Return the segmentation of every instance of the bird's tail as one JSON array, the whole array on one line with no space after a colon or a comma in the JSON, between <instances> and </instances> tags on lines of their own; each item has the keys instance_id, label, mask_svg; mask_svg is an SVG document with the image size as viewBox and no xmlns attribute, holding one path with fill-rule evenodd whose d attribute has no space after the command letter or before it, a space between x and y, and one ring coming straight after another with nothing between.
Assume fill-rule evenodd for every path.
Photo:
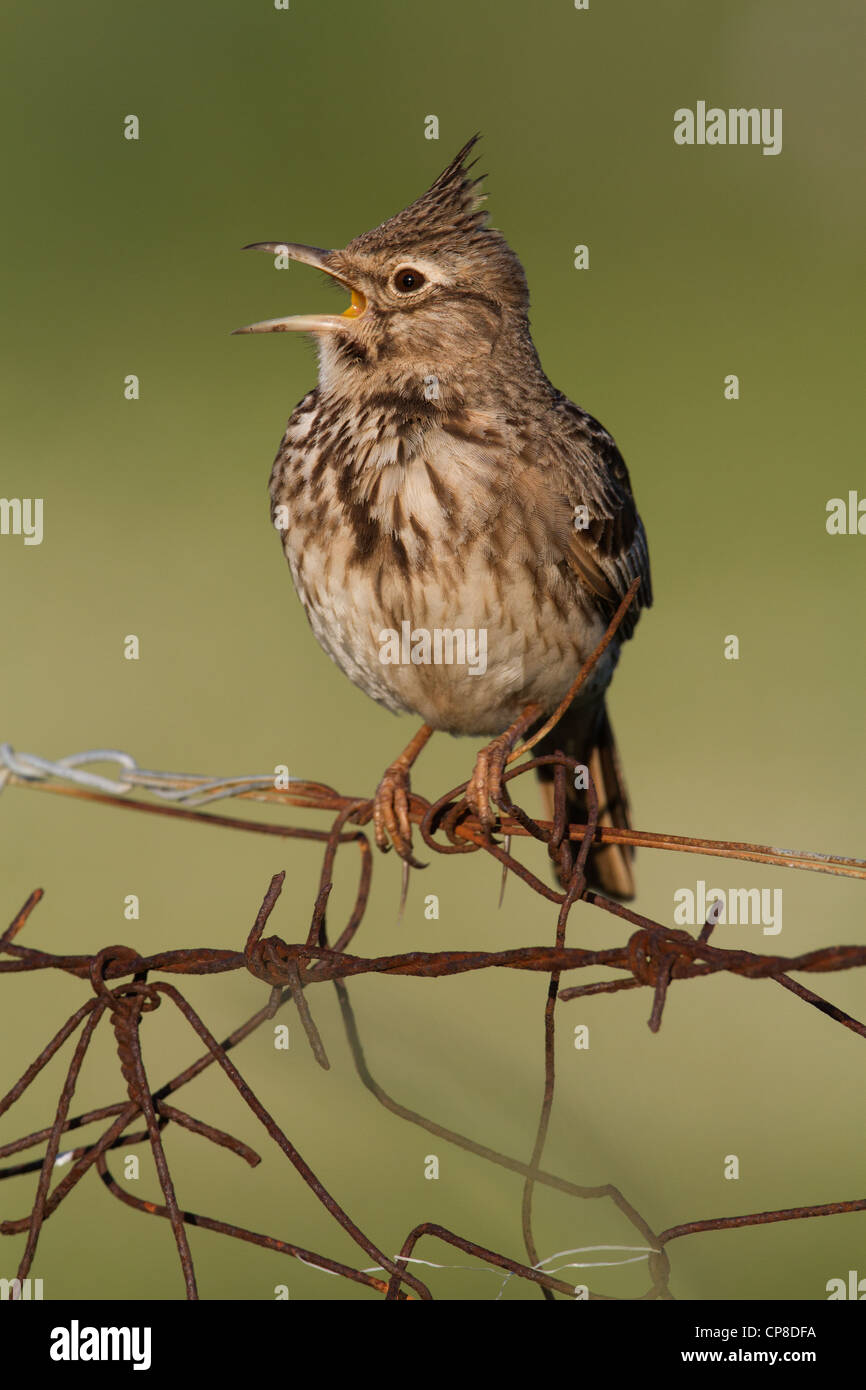
<instances>
[{"instance_id":1,"label":"bird's tail","mask_svg":"<svg viewBox=\"0 0 866 1390\"><path fill-rule=\"evenodd\" d=\"M533 749L536 756L562 751L587 767L599 799L599 824L624 828L631 827L627 792L607 711L603 701L589 708L571 708L548 735ZM613 845L592 848L588 857L586 873L588 886L622 899L633 899L635 891L632 863L634 856L633 846ZM587 791L573 785L575 779L569 776L566 811L568 822L587 823ZM553 765L538 769L547 819L553 819L554 794ZM563 889L567 887L567 876L557 867L557 876Z\"/></svg>"}]
</instances>

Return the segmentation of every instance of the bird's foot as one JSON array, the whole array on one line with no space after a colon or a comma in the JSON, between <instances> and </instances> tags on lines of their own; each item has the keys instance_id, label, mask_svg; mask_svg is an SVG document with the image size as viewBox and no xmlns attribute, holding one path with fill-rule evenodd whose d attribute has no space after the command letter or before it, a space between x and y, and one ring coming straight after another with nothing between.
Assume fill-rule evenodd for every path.
<instances>
[{"instance_id":1,"label":"bird's foot","mask_svg":"<svg viewBox=\"0 0 866 1390\"><path fill-rule=\"evenodd\" d=\"M415 868L425 867L412 855L412 833L409 813L411 789L409 768L399 759L387 769L380 782L373 801L373 818L375 841L380 850L387 852L392 846L404 862Z\"/></svg>"},{"instance_id":2,"label":"bird's foot","mask_svg":"<svg viewBox=\"0 0 866 1390\"><path fill-rule=\"evenodd\" d=\"M419 754L431 736L433 731L429 725L423 724L407 747L388 768L381 780L372 803L372 813L376 845L385 853L393 846L404 863L404 892L407 866L418 868L427 867L413 857L410 815L410 770ZM361 823L366 823L371 812L367 810Z\"/></svg>"},{"instance_id":3,"label":"bird's foot","mask_svg":"<svg viewBox=\"0 0 866 1390\"><path fill-rule=\"evenodd\" d=\"M529 706L518 719L503 733L495 738L478 753L472 776L466 788L465 796L468 806L479 822L485 838L490 840L495 821L495 815L491 813L491 804L507 811L511 803L505 786L504 775L510 756L519 739L541 714L539 706Z\"/></svg>"},{"instance_id":4,"label":"bird's foot","mask_svg":"<svg viewBox=\"0 0 866 1390\"><path fill-rule=\"evenodd\" d=\"M491 806L502 806L503 792L503 776L511 746L506 733L496 738L478 753L472 776L467 786L465 795L468 806L478 821L486 839L490 839L495 821L495 815L491 813Z\"/></svg>"}]
</instances>

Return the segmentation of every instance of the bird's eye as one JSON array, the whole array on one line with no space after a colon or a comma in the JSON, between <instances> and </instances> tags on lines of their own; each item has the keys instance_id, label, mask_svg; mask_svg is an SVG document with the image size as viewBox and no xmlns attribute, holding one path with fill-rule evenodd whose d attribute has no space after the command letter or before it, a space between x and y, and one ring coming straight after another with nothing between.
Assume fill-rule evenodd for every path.
<instances>
[{"instance_id":1,"label":"bird's eye","mask_svg":"<svg viewBox=\"0 0 866 1390\"><path fill-rule=\"evenodd\" d=\"M396 290L401 293L411 293L416 291L426 283L425 278L420 272L412 268L404 267L397 271L393 277L393 283Z\"/></svg>"}]
</instances>

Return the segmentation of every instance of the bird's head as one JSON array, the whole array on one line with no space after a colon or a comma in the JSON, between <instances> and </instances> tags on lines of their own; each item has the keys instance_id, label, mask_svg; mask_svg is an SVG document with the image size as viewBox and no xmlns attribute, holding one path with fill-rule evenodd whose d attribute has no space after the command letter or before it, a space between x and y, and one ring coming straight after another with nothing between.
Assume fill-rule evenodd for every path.
<instances>
[{"instance_id":1,"label":"bird's head","mask_svg":"<svg viewBox=\"0 0 866 1390\"><path fill-rule=\"evenodd\" d=\"M321 388L335 393L382 390L431 399L431 392L464 395L459 386L512 339L528 337L528 291L522 266L500 233L488 226L478 178L470 178L466 159L477 139L475 135L417 201L376 228L355 238L342 250L328 250L286 242L257 243L253 247L311 265L332 277L351 294L351 305L341 314L300 315L258 322L235 332L250 333L302 331L314 335L319 349Z\"/></svg>"}]
</instances>

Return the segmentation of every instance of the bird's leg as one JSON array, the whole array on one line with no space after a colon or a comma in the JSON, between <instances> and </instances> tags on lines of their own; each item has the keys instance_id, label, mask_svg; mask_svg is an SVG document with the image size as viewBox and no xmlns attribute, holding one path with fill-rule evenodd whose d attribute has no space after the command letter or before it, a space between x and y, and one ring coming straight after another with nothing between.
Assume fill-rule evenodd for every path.
<instances>
[{"instance_id":1,"label":"bird's leg","mask_svg":"<svg viewBox=\"0 0 866 1390\"><path fill-rule=\"evenodd\" d=\"M466 788L466 801L479 822L485 835L489 838L494 820L490 812L490 802L501 805L505 794L502 779L509 756L520 738L537 720L543 712L539 705L530 704L514 723L479 752L472 777Z\"/></svg>"},{"instance_id":2,"label":"bird's leg","mask_svg":"<svg viewBox=\"0 0 866 1390\"><path fill-rule=\"evenodd\" d=\"M429 725L423 724L399 757L388 767L378 786L373 803L373 816L375 839L379 848L385 852L390 848L389 839L405 863L415 867L423 867L412 855L411 827L409 815L410 770L433 732Z\"/></svg>"}]
</instances>

